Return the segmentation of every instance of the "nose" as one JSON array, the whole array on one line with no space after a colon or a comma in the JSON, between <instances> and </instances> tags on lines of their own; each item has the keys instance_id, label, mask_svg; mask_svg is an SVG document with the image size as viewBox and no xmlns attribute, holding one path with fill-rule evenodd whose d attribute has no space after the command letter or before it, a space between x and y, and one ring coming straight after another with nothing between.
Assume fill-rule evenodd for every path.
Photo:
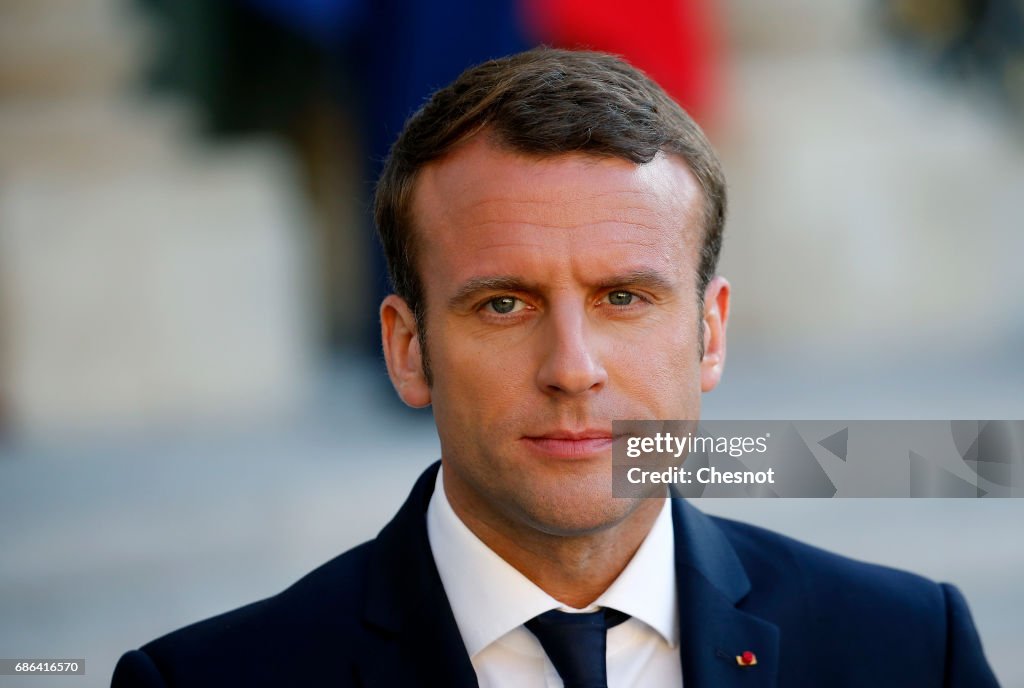
<instances>
[{"instance_id":1,"label":"nose","mask_svg":"<svg viewBox=\"0 0 1024 688\"><path fill-rule=\"evenodd\" d=\"M537 376L538 387L545 393L551 395L576 395L601 389L607 383L607 374L598 349L598 338L581 307L553 308L550 313L542 343L544 350Z\"/></svg>"}]
</instances>

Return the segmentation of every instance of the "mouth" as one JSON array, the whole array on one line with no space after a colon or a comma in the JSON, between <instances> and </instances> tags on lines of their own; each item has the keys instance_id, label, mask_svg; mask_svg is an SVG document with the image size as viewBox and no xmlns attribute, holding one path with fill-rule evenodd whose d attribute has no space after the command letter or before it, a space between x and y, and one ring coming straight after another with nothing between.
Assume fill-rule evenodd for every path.
<instances>
[{"instance_id":1,"label":"mouth","mask_svg":"<svg viewBox=\"0 0 1024 688\"><path fill-rule=\"evenodd\" d=\"M524 443L535 452L548 457L562 459L580 459L598 457L610 451L615 437L610 431L595 429L585 429L580 431L567 431L559 430L538 435L522 437Z\"/></svg>"}]
</instances>

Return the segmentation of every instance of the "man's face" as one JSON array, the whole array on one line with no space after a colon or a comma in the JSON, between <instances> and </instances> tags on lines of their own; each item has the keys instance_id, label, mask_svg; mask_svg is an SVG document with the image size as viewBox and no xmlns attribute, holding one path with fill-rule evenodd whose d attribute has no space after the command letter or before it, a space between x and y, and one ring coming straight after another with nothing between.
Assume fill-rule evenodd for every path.
<instances>
[{"instance_id":1,"label":"man's face","mask_svg":"<svg viewBox=\"0 0 1024 688\"><path fill-rule=\"evenodd\" d=\"M694 419L700 416L700 393L715 387L724 361L724 326L728 305L728 285L717 277L709 287L703 312L696 292L702 204L699 185L683 161L664 155L640 167L625 160L577 154L533 158L504 150L478 135L445 158L424 168L417 177L413 205L426 310L425 335L434 379L430 388L423 379L419 346L410 312L398 296L389 297L382 307L386 355L393 382L404 400L413 405L432 403L441 444L448 497L459 510L469 510L486 522L525 526L553 534L585 534L619 523L638 506L638 502L611 497L612 419ZM699 356L702 319L706 354Z\"/></svg>"}]
</instances>

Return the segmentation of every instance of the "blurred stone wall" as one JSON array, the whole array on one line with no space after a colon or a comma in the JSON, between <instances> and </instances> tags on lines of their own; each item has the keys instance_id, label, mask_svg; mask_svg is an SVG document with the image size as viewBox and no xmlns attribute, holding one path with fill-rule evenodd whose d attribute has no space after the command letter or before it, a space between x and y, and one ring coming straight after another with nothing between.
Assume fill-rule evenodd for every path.
<instances>
[{"instance_id":1,"label":"blurred stone wall","mask_svg":"<svg viewBox=\"0 0 1024 688\"><path fill-rule=\"evenodd\" d=\"M732 195L722 271L733 279L735 341L745 338L778 350L807 345L835 357L886 354L895 350L978 351L993 343L1024 342L1024 273L1017 267L1024 248L1020 219L1024 206L1024 155L1017 125L984 94L944 82L904 60L883 36L882 4L871 0L825 3L784 0L778 3L732 0L728 4L733 50L728 120L719 134Z\"/></svg>"},{"instance_id":2,"label":"blurred stone wall","mask_svg":"<svg viewBox=\"0 0 1024 688\"><path fill-rule=\"evenodd\" d=\"M262 139L227 145L198 145L187 106L145 94L132 86L153 42L152 27L115 0L3 0L0 4L0 405L3 431L15 435L52 436L66 432L99 432L276 412L302 397L310 376L312 329L307 219L291 157L280 147Z\"/></svg>"}]
</instances>

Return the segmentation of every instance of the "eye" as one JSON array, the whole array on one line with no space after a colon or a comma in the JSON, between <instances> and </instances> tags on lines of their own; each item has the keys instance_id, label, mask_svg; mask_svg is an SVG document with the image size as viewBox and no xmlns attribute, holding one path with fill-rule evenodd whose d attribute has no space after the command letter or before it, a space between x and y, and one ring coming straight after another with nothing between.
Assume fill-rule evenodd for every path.
<instances>
[{"instance_id":1,"label":"eye","mask_svg":"<svg viewBox=\"0 0 1024 688\"><path fill-rule=\"evenodd\" d=\"M636 296L629 291L612 291L607 296L608 301L611 305L618 306L629 306L633 301Z\"/></svg>"},{"instance_id":2,"label":"eye","mask_svg":"<svg viewBox=\"0 0 1024 688\"><path fill-rule=\"evenodd\" d=\"M492 299L487 302L486 307L498 314L508 314L522 309L525 304L518 298L510 296L501 296Z\"/></svg>"}]
</instances>

